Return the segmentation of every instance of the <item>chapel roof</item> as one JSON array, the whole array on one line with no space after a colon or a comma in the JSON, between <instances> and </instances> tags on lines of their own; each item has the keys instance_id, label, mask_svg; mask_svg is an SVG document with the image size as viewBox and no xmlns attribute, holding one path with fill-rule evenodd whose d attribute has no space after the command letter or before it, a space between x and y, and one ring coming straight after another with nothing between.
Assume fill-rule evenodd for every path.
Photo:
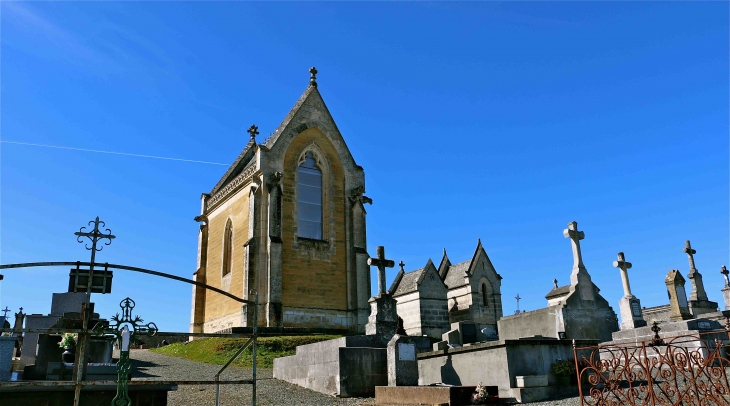
<instances>
[{"instance_id":1,"label":"chapel roof","mask_svg":"<svg viewBox=\"0 0 730 406\"><path fill-rule=\"evenodd\" d=\"M469 282L465 279L468 277L467 273L472 261L473 260L469 260L453 265L449 267L445 277L444 282L450 290L451 289L465 285Z\"/></svg>"},{"instance_id":2,"label":"chapel roof","mask_svg":"<svg viewBox=\"0 0 730 406\"><path fill-rule=\"evenodd\" d=\"M395 290L392 294L394 296L399 296L416 291L418 287L418 281L423 272L425 268L421 268L416 270L408 272L403 274Z\"/></svg>"},{"instance_id":3,"label":"chapel roof","mask_svg":"<svg viewBox=\"0 0 730 406\"><path fill-rule=\"evenodd\" d=\"M566 286L557 287L553 288L545 297L547 300L551 299L564 296L568 294L570 290L570 285L564 285Z\"/></svg>"}]
</instances>

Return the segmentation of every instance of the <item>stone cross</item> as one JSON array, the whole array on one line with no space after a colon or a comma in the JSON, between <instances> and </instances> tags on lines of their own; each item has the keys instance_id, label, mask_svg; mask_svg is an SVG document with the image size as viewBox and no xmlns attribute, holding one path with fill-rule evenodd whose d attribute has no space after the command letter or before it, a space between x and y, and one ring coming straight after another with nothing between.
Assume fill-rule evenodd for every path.
<instances>
[{"instance_id":1,"label":"stone cross","mask_svg":"<svg viewBox=\"0 0 730 406\"><path fill-rule=\"evenodd\" d=\"M721 273L724 277L725 281L725 287L730 287L730 281L728 277L728 274L730 274L730 270L729 272L725 265L723 265L721 269Z\"/></svg>"},{"instance_id":2,"label":"stone cross","mask_svg":"<svg viewBox=\"0 0 730 406\"><path fill-rule=\"evenodd\" d=\"M401 269L401 271L405 272L404 269L405 263L401 260L399 264L398 264Z\"/></svg>"},{"instance_id":3,"label":"stone cross","mask_svg":"<svg viewBox=\"0 0 730 406\"><path fill-rule=\"evenodd\" d=\"M0 310L4 313L3 318L4 316L7 320L7 313L11 311L6 305L6 308L2 310Z\"/></svg>"},{"instance_id":4,"label":"stone cross","mask_svg":"<svg viewBox=\"0 0 730 406\"><path fill-rule=\"evenodd\" d=\"M692 249L691 245L689 240L686 241L686 246L683 250L688 256L689 263L690 267L690 273L696 272L697 271L695 265L693 255L696 254L696 250Z\"/></svg>"},{"instance_id":5,"label":"stone cross","mask_svg":"<svg viewBox=\"0 0 730 406\"><path fill-rule=\"evenodd\" d=\"M394 261L385 258L384 250L384 246L377 246L376 250L377 254L377 258L368 258L367 263L370 266L376 266L378 269L378 279L379 295L382 295L386 293L385 282L385 268L393 268L395 265Z\"/></svg>"},{"instance_id":6,"label":"stone cross","mask_svg":"<svg viewBox=\"0 0 730 406\"><path fill-rule=\"evenodd\" d=\"M631 268L632 264L629 262L625 261L625 257L623 252L618 252L618 260L613 262L613 266L621 270L621 275L624 291L624 297L631 297L633 296L631 292L628 276L627 270Z\"/></svg>"},{"instance_id":7,"label":"stone cross","mask_svg":"<svg viewBox=\"0 0 730 406\"><path fill-rule=\"evenodd\" d=\"M255 141L256 135L260 134L256 125L252 125L247 131L250 135L252 141Z\"/></svg>"},{"instance_id":8,"label":"stone cross","mask_svg":"<svg viewBox=\"0 0 730 406\"><path fill-rule=\"evenodd\" d=\"M311 67L309 70L310 74L311 74L310 81L310 85L316 87L317 87L316 76L318 72L315 67Z\"/></svg>"},{"instance_id":9,"label":"stone cross","mask_svg":"<svg viewBox=\"0 0 730 406\"><path fill-rule=\"evenodd\" d=\"M584 266L582 261L582 257L580 249L580 245L579 241L585 238L584 232L577 229L577 222L574 221L569 223L568 228L564 230L564 238L570 238L572 243L574 262L574 268L583 268Z\"/></svg>"},{"instance_id":10,"label":"stone cross","mask_svg":"<svg viewBox=\"0 0 730 406\"><path fill-rule=\"evenodd\" d=\"M517 307L516 314L519 314L520 313L519 306L519 301L523 298L521 298L518 293L517 296L515 298L517 302Z\"/></svg>"}]
</instances>

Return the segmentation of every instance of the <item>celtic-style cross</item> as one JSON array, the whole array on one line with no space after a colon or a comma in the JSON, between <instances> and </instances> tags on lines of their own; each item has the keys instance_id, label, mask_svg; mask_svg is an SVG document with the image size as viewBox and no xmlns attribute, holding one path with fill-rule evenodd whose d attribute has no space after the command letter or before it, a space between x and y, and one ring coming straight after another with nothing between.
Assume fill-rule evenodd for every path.
<instances>
[{"instance_id":1,"label":"celtic-style cross","mask_svg":"<svg viewBox=\"0 0 730 406\"><path fill-rule=\"evenodd\" d=\"M97 216L95 220L89 222L88 225L94 224L94 229L90 232L86 232L83 230L87 227L82 227L79 232L73 233L77 236L77 240L80 244L84 241L80 238L85 237L92 241L92 246L85 245L86 249L91 251L91 263L90 267L92 271L93 269L95 261L95 253L102 250L103 246L97 248L97 242L103 239L109 240L104 245L110 245L112 239L116 238L113 234L112 236L110 229L107 228L105 233L100 232L99 226L105 227L105 223Z\"/></svg>"},{"instance_id":2,"label":"celtic-style cross","mask_svg":"<svg viewBox=\"0 0 730 406\"><path fill-rule=\"evenodd\" d=\"M694 260L693 255L696 254L696 250L692 249L691 245L689 240L686 241L686 247L682 251L688 255L688 257L690 268L690 274L696 272L697 272Z\"/></svg>"},{"instance_id":3,"label":"celtic-style cross","mask_svg":"<svg viewBox=\"0 0 730 406\"><path fill-rule=\"evenodd\" d=\"M314 87L317 87L316 76L318 72L315 67L311 67L309 70L310 74L311 74L310 81L310 85Z\"/></svg>"},{"instance_id":4,"label":"celtic-style cross","mask_svg":"<svg viewBox=\"0 0 730 406\"><path fill-rule=\"evenodd\" d=\"M618 260L613 262L613 266L621 270L621 275L624 291L624 296L628 297L632 296L628 277L627 270L631 268L632 264L626 261L625 257L623 252L618 252Z\"/></svg>"},{"instance_id":5,"label":"celtic-style cross","mask_svg":"<svg viewBox=\"0 0 730 406\"><path fill-rule=\"evenodd\" d=\"M377 258L368 258L367 263L370 266L376 266L378 269L378 279L379 295L383 295L386 291L385 284L385 268L393 268L395 265L394 261L386 259L385 260L384 247L379 245L376 249L377 253Z\"/></svg>"},{"instance_id":6,"label":"celtic-style cross","mask_svg":"<svg viewBox=\"0 0 730 406\"><path fill-rule=\"evenodd\" d=\"M730 270L729 272L725 265L723 265L720 272L724 276L725 282L725 287L730 287L730 281L728 278L728 274L730 274Z\"/></svg>"},{"instance_id":7,"label":"celtic-style cross","mask_svg":"<svg viewBox=\"0 0 730 406\"><path fill-rule=\"evenodd\" d=\"M255 141L256 135L260 134L258 131L258 127L255 125L251 125L251 126L247 131L250 135L252 141Z\"/></svg>"},{"instance_id":8,"label":"celtic-style cross","mask_svg":"<svg viewBox=\"0 0 730 406\"><path fill-rule=\"evenodd\" d=\"M145 324L143 320L139 315L132 317L132 311L135 306L135 302L131 298L127 297L119 303L122 310L121 318L118 313L110 319L113 323L105 322L98 322L92 331L99 336L112 336L116 339L121 341L120 354L120 358L117 364L118 380L116 397L112 400L112 406L131 406L131 401L128 394L128 387L129 373L131 366L131 361L129 357L129 346L133 338L137 335L144 335L153 336L158 330L157 326L152 322Z\"/></svg>"},{"instance_id":9,"label":"celtic-style cross","mask_svg":"<svg viewBox=\"0 0 730 406\"><path fill-rule=\"evenodd\" d=\"M564 237L571 239L573 251L574 261L574 268L583 268L584 266L582 261L582 257L580 249L580 245L579 241L585 238L584 232L577 229L577 222L574 221L569 223L568 228L564 230Z\"/></svg>"}]
</instances>

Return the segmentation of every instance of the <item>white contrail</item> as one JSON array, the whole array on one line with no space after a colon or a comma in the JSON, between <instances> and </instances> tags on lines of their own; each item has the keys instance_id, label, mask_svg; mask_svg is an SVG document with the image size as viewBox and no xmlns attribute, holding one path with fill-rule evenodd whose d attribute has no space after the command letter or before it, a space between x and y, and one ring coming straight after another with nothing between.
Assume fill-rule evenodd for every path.
<instances>
[{"instance_id":1,"label":"white contrail","mask_svg":"<svg viewBox=\"0 0 730 406\"><path fill-rule=\"evenodd\" d=\"M106 151L69 147L48 145L2 140L0 140L3 143L33 146L81 151L111 154L130 156L148 158L188 162L207 164L228 166L229 164L194 160L175 158L155 156L118 152Z\"/></svg>"}]
</instances>

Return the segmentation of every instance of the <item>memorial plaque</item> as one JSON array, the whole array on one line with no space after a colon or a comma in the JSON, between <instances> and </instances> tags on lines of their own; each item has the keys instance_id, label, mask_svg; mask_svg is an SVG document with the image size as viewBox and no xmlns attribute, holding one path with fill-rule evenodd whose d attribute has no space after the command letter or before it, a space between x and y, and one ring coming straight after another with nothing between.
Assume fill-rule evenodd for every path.
<instances>
[{"instance_id":1,"label":"memorial plaque","mask_svg":"<svg viewBox=\"0 0 730 406\"><path fill-rule=\"evenodd\" d=\"M416 348L415 344L409 343L398 343L398 355L399 361L416 361Z\"/></svg>"},{"instance_id":2,"label":"memorial plaque","mask_svg":"<svg viewBox=\"0 0 730 406\"><path fill-rule=\"evenodd\" d=\"M477 337L476 326L473 324L462 324L462 340L464 344L473 343L477 343Z\"/></svg>"},{"instance_id":3,"label":"memorial plaque","mask_svg":"<svg viewBox=\"0 0 730 406\"><path fill-rule=\"evenodd\" d=\"M678 296L678 303L680 307L688 308L688 305L686 297L686 292L684 286L677 286L676 288L676 292Z\"/></svg>"},{"instance_id":4,"label":"memorial plaque","mask_svg":"<svg viewBox=\"0 0 730 406\"><path fill-rule=\"evenodd\" d=\"M633 316L636 317L641 317L641 311L639 303L634 301L634 302L631 303L632 313Z\"/></svg>"},{"instance_id":5,"label":"memorial plaque","mask_svg":"<svg viewBox=\"0 0 730 406\"><path fill-rule=\"evenodd\" d=\"M698 328L701 329L707 330L711 329L711 323L707 321L699 321L698 324Z\"/></svg>"}]
</instances>

